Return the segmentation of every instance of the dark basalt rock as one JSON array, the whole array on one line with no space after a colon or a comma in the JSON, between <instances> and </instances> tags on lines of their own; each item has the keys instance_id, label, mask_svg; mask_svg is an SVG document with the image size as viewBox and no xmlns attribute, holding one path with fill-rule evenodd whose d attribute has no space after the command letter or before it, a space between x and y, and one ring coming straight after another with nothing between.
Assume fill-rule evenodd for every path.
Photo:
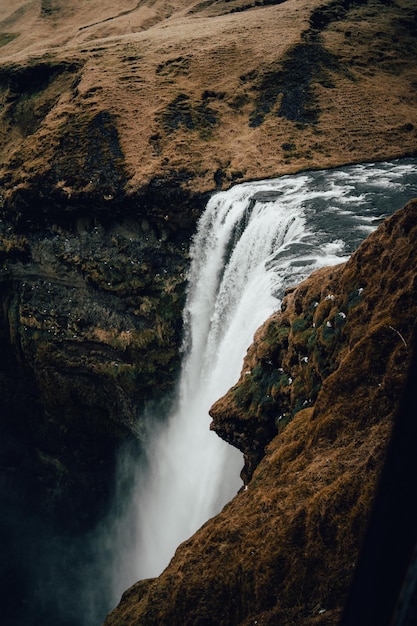
<instances>
[{"instance_id":1,"label":"dark basalt rock","mask_svg":"<svg viewBox=\"0 0 417 626\"><path fill-rule=\"evenodd\" d=\"M3 593L11 600L1 613L6 623L13 619L29 625L34 614L44 623L78 623L83 594L80 579L89 559L93 567L99 556L91 533L103 524L115 494L116 466L120 451L128 446L139 460L154 419L162 419L168 408L179 370L182 320L190 230L203 200L180 191L177 179L154 179L133 198L128 198L123 190L124 181L111 155L120 155L116 132L111 130L111 120L104 114L92 118L85 152L77 153L85 165L92 158L91 168L106 179L114 198L104 201L97 191L79 191L87 171L74 170L73 199L57 192L52 177L56 169L36 184L12 191L2 205L0 228L0 487L2 494L0 537L7 550L1 577L9 581ZM97 601L108 609L111 588L106 569L101 568L96 592L108 597ZM66 587L65 569L75 594L74 600ZM68 599L58 610L60 593ZM71 168L70 149L65 167ZM131 486L126 478L125 498ZM67 611L69 621L61 622Z\"/></svg>"}]
</instances>

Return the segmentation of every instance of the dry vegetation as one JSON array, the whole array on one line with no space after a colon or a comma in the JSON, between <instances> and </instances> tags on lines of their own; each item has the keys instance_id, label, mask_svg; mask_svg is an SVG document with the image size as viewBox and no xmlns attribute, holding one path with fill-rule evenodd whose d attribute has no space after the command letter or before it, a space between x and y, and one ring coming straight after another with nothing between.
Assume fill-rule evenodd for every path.
<instances>
[{"instance_id":1,"label":"dry vegetation","mask_svg":"<svg viewBox=\"0 0 417 626\"><path fill-rule=\"evenodd\" d=\"M183 172L182 185L200 192L245 179L271 176L308 168L393 157L414 152L417 140L415 9L412 0L397 0L393 3L307 0L288 0L279 3L211 2L144 3L128 2L91 2L50 0L41 2L2 3L0 9L1 61L5 69L30 64L33 69L27 83L16 85L4 76L2 127L6 137L1 148L4 166L14 184L29 184L35 172L49 172L46 160L56 159L60 144L55 142L66 127L72 133L81 132L95 114L106 110L117 130L125 167L126 189L131 193L153 177ZM40 72L39 65L62 64L36 90L36 106L27 91ZM51 187L62 186L70 194L74 187L67 167L48 182ZM19 133L12 123L18 105L33 122L20 125ZM17 162L27 171L16 173Z\"/></svg>"},{"instance_id":2,"label":"dry vegetation","mask_svg":"<svg viewBox=\"0 0 417 626\"><path fill-rule=\"evenodd\" d=\"M306 354L297 332L288 336L288 349L280 352L270 339L271 327L279 328L309 312L311 302L332 293L335 297L323 321L323 328L341 307L346 311L346 323L341 334L322 357L330 367L313 406L297 412L291 422L276 436L272 436L262 459L253 470L246 487L219 514L179 548L169 566L158 579L134 587L126 593L120 605L107 619L105 626L169 624L263 625L332 626L338 624L368 518L410 357L417 305L415 289L415 259L412 253L417 233L417 204L415 200L387 221L364 242L348 263L317 271L284 299L284 312L275 314L259 331L241 372L254 372L257 367L267 370L272 359L275 370L281 367L293 375L293 387L297 386L301 376L291 357L298 353ZM277 397L273 416L260 404L252 404L243 416L236 398L236 389L244 387L247 377L242 373L241 381L212 408L215 429L243 443L244 453L251 453L246 437L248 424L255 429L278 415L282 398ZM351 303L350 296L360 283L365 287L360 297ZM315 369L318 363L312 357L307 367Z\"/></svg>"}]
</instances>

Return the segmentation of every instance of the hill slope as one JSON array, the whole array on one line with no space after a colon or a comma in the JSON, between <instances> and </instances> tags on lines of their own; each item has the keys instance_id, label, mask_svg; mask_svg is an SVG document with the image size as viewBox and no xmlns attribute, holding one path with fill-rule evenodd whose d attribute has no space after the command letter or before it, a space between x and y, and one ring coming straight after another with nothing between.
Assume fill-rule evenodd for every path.
<instances>
[{"instance_id":1,"label":"hill slope","mask_svg":"<svg viewBox=\"0 0 417 626\"><path fill-rule=\"evenodd\" d=\"M417 125L415 99L416 18L412 0L399 0L393 3L341 0L324 3L316 0L291 0L250 4L237 0L232 2L112 3L41 0L13 5L2 3L0 18L3 111L1 116L3 177L8 197L42 185L44 194L65 205L83 190L94 195L96 204L103 200L103 181L96 174L104 163L80 161L81 153L94 151L94 138L88 130L105 111L119 141L120 155L111 154L114 179L106 185L107 197L121 190L131 196L152 179L176 177L185 189L210 190L217 185L311 168L404 155L415 150ZM77 152L75 163L67 156Z\"/></svg>"}]
</instances>

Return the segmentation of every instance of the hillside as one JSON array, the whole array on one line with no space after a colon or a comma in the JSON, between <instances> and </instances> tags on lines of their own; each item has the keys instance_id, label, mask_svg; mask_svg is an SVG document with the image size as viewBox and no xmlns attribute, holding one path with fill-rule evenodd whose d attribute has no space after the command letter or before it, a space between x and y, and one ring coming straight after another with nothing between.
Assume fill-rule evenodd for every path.
<instances>
[{"instance_id":1,"label":"hillside","mask_svg":"<svg viewBox=\"0 0 417 626\"><path fill-rule=\"evenodd\" d=\"M67 207L83 192L93 196L97 205L105 196L125 194L133 200L142 187L152 180L177 181L185 192L212 190L215 186L309 168L399 156L415 151L416 135L415 81L416 24L414 2L406 0L391 3L342 0L325 3L313 0L246 3L242 0L180 3L90 2L47 0L35 2L2 3L0 14L3 113L1 117L3 175L11 204L42 186L44 198ZM111 145L93 160L86 156L94 150L95 132L105 141L107 125L113 127Z\"/></svg>"}]
</instances>

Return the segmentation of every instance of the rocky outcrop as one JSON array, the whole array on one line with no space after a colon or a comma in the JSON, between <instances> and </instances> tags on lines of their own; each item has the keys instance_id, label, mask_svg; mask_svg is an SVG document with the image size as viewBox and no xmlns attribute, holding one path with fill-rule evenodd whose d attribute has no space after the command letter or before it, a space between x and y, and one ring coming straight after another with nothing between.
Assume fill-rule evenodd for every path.
<instances>
[{"instance_id":1,"label":"rocky outcrop","mask_svg":"<svg viewBox=\"0 0 417 626\"><path fill-rule=\"evenodd\" d=\"M77 494L64 494L67 478L81 496L80 470L74 472L78 460L83 465L88 458L98 470L109 451L117 447L117 442L129 436L141 435L145 427L140 418L145 402L169 394L177 375L186 261L186 252L166 240L163 244L147 221L132 220L107 226L79 218L73 229L55 223L50 227L27 229L24 236L11 234L10 228L3 232L3 246L9 248L2 278L2 377L4 390L11 389L19 379L19 396L4 394L3 422L13 431L25 431L25 438L38 453L37 466L59 472L47 482L61 484L63 501L73 504ZM86 448L74 457L74 440Z\"/></svg>"},{"instance_id":2,"label":"rocky outcrop","mask_svg":"<svg viewBox=\"0 0 417 626\"><path fill-rule=\"evenodd\" d=\"M165 414L178 373L185 283L188 260L187 243L190 225L181 231L143 209L125 210L123 217L94 207L87 208L83 201L60 213L52 198L27 199L14 217L11 210L0 224L0 254L2 258L0 304L0 402L1 430L0 447L1 489L0 538L7 548L0 572L6 582L2 592L4 623L31 623L32 616L37 615L41 623L61 623L56 607L63 605L58 588L67 579L64 570L71 571L67 582L78 596L85 583L68 581L77 574L89 547L78 543L103 521L114 496L117 459L121 448L132 447L140 458L152 424L150 406L156 409L160 418ZM79 612L70 623L79 623Z\"/></svg>"},{"instance_id":3,"label":"rocky outcrop","mask_svg":"<svg viewBox=\"0 0 417 626\"><path fill-rule=\"evenodd\" d=\"M413 341L417 306L415 246L417 242L417 201L412 202L384 222L362 245L346 264L318 270L284 297L281 311L264 323L247 354L239 382L212 407L213 429L246 453L245 487L222 511L179 548L167 569L156 580L140 582L126 593L117 609L107 619L106 626L121 624L261 624L337 625L355 566L408 369L409 359L415 348Z\"/></svg>"}]
</instances>

